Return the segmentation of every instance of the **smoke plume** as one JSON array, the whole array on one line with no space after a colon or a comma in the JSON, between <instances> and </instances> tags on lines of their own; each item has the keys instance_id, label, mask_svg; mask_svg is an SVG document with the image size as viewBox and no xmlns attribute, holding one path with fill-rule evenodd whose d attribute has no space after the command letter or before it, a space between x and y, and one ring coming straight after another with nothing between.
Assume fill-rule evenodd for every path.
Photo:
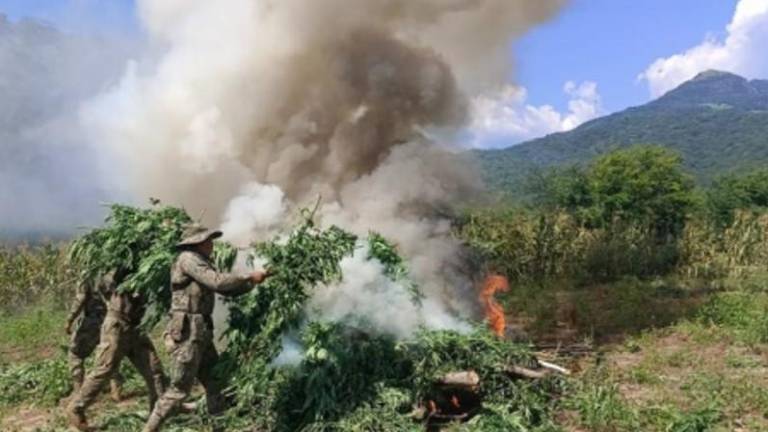
<instances>
[{"instance_id":1,"label":"smoke plume","mask_svg":"<svg viewBox=\"0 0 768 432\"><path fill-rule=\"evenodd\" d=\"M47 25L27 20L12 22L0 13L0 161L0 241L18 238L28 240L32 237L66 235L75 225L97 223L102 219L98 201L106 200L109 195L108 186L98 167L101 161L100 153L86 144L76 113L79 105L85 99L93 97L119 78L124 67L123 60L135 47L125 41L65 34Z\"/></svg>"},{"instance_id":2,"label":"smoke plume","mask_svg":"<svg viewBox=\"0 0 768 432\"><path fill-rule=\"evenodd\" d=\"M509 42L560 9L561 0L282 0L278 1L139 0L140 15L152 42L164 53L151 71L130 68L118 86L89 103L82 116L94 140L105 144L123 163L124 174L137 197L156 197L166 202L182 205L215 226L222 224L233 240L244 243L279 228L286 208L310 205L322 195L321 224L335 223L362 235L373 229L396 241L410 262L412 274L430 299L429 315L459 312L466 306L456 300L455 289L466 289L470 282L462 274L459 247L449 235L450 223L443 215L451 202L470 196L479 186L469 163L438 139L463 126L467 119L467 96L503 83L509 77ZM395 314L399 299L390 305L379 294L377 307L365 314ZM376 281L362 261L351 259L345 266L359 266L355 278ZM348 284L334 291L353 304L352 293L366 294ZM322 292L315 304L339 305L330 292ZM329 316L341 309L328 307Z\"/></svg>"}]
</instances>

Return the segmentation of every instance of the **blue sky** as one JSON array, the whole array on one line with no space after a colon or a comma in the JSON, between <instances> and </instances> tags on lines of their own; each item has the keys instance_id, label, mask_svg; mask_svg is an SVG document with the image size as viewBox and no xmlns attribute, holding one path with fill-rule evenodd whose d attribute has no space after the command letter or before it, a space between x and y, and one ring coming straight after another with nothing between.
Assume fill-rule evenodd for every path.
<instances>
[{"instance_id":1,"label":"blue sky","mask_svg":"<svg viewBox=\"0 0 768 432\"><path fill-rule=\"evenodd\" d=\"M537 28L515 44L512 51L518 60L514 80L528 89L529 102L535 105L550 104L565 110L568 99L561 89L566 81L594 81L598 84L604 107L608 112L643 103L650 97L646 87L636 78L653 60L673 54L699 43L708 35L722 34L733 13L737 0L574 0L555 19ZM140 31L135 15L133 0L0 0L0 11L15 19L30 17L47 21L73 32L134 34Z\"/></svg>"},{"instance_id":2,"label":"blue sky","mask_svg":"<svg viewBox=\"0 0 768 432\"><path fill-rule=\"evenodd\" d=\"M221 119L218 103L231 108L228 93L243 81L218 81L219 76L230 77L230 66L248 77L264 73L259 52L240 44L252 36L260 17L244 17L249 8L238 0L231 0L232 7L221 7L225 0L152 0L154 26L170 26L168 34L144 35L135 10L135 0L0 0L0 11L16 21L28 18L49 23L69 34L44 33L50 38L36 38L35 26L0 26L20 30L18 37L0 42L0 59L17 59L0 65L0 82L13 83L14 91L0 95L0 118L15 121L3 131L16 135L2 143L10 156L0 161L0 202L15 199L13 208L0 208L0 238L9 227L17 232L45 229L65 230L101 219L91 205L100 197L143 196L145 183L160 191L185 190L198 181L190 170L168 178L167 166L152 165L164 157L130 158L121 169L143 173L141 179L115 174L114 158L127 154L186 154L191 163L200 164L201 157L227 160L234 144L246 146L251 143L233 143L231 130L252 130L237 117ZM644 103L708 69L726 70L750 78L768 78L768 0L572 0L555 17L509 44L508 56L515 69L505 82L478 82L487 75L459 74L469 99L468 121L456 135L434 135L466 148L498 148L517 144L545 135L570 130L594 118ZM260 86L243 86L253 100L264 96ZM359 10L375 0L347 0ZM168 109L152 110L156 101L170 101ZM557 2L553 0L488 0L498 2ZM475 63L449 64L463 73ZM446 56L446 62L462 62L461 56ZM487 62L478 66L496 66L498 58ZM450 41L452 28L441 29ZM282 152L278 159L297 159ZM196 61L208 57L211 65ZM70 37L74 34L105 37ZM525 17L514 17L515 26ZM309 4L320 0L297 0ZM275 85L284 85L274 76Z\"/></svg>"},{"instance_id":3,"label":"blue sky","mask_svg":"<svg viewBox=\"0 0 768 432\"><path fill-rule=\"evenodd\" d=\"M537 28L513 47L519 62L515 79L529 90L529 102L535 105L552 104L561 109L565 108L566 98L561 89L563 83L569 80L579 82L587 80L597 82L605 109L609 112L646 102L649 98L648 87L636 79L655 59L677 53L702 42L707 35L721 36L735 9L736 0L574 0L556 19Z\"/></svg>"},{"instance_id":4,"label":"blue sky","mask_svg":"<svg viewBox=\"0 0 768 432\"><path fill-rule=\"evenodd\" d=\"M476 138L472 146L490 147L522 141L549 133L570 129L591 118L643 103L686 80L701 69L718 68L757 77L768 70L763 64L746 64L744 58L764 57L759 48L768 38L768 0L573 0L552 20L537 27L510 47L510 57L515 59L515 70L508 87L493 95L481 95L471 130ZM45 20L71 32L95 34L141 35L134 9L134 0L0 0L0 10L14 19L29 17ZM740 2L747 18L740 33L752 41L745 46L727 46L728 25L735 20L734 12ZM658 66L658 73L639 78L651 65ZM699 46L701 51L687 56L687 51ZM682 60L674 58L676 54L684 55Z\"/></svg>"},{"instance_id":5,"label":"blue sky","mask_svg":"<svg viewBox=\"0 0 768 432\"><path fill-rule=\"evenodd\" d=\"M15 20L23 18L32 18L52 23L61 29L71 32L93 34L105 34L134 35L140 31L134 11L134 0L0 0L0 13L4 13Z\"/></svg>"}]
</instances>

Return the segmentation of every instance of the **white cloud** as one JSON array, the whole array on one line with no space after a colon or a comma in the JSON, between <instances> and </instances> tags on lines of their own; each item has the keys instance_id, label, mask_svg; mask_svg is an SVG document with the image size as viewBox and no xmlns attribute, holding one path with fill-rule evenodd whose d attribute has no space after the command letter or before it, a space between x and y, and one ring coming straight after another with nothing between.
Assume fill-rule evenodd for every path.
<instances>
[{"instance_id":1,"label":"white cloud","mask_svg":"<svg viewBox=\"0 0 768 432\"><path fill-rule=\"evenodd\" d=\"M765 76L768 71L768 58L765 54L765 48L768 44L768 0L739 0L734 15L726 30L726 35L723 39L709 37L700 44L682 53L665 58L656 59L639 78L648 82L650 93L655 97L661 95L701 72L710 69L724 70L740 74L750 78Z\"/></svg>"},{"instance_id":2,"label":"white cloud","mask_svg":"<svg viewBox=\"0 0 768 432\"><path fill-rule=\"evenodd\" d=\"M505 86L495 93L478 96L473 99L471 107L472 121L470 130L474 137L473 147L494 147L510 145L556 132L568 131L587 121L599 116L602 112L601 98L598 92L596 83L589 81L578 84L569 80L563 87L564 94L569 95L568 112L562 113L550 105L535 106L526 103L529 94L524 87Z\"/></svg>"}]
</instances>

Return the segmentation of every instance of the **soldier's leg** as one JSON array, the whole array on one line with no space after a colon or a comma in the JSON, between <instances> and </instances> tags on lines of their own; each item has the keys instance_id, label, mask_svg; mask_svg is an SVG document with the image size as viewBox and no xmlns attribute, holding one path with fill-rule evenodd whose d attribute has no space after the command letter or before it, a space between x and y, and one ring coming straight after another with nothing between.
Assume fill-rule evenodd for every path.
<instances>
[{"instance_id":1,"label":"soldier's leg","mask_svg":"<svg viewBox=\"0 0 768 432\"><path fill-rule=\"evenodd\" d=\"M70 342L70 346L68 352L68 359L70 371L73 383L74 392L77 392L83 383L85 375L84 363L86 358L92 354L98 344L101 324L101 320L94 320L86 318L81 321L73 333Z\"/></svg>"},{"instance_id":2,"label":"soldier's leg","mask_svg":"<svg viewBox=\"0 0 768 432\"><path fill-rule=\"evenodd\" d=\"M70 374L72 381L73 389L73 393L78 392L84 380L85 372L84 363L84 359L78 356L71 350L68 353L68 362Z\"/></svg>"},{"instance_id":3,"label":"soldier's leg","mask_svg":"<svg viewBox=\"0 0 768 432\"><path fill-rule=\"evenodd\" d=\"M119 371L119 367L118 370L114 374L110 381L110 395L114 402L120 402L122 399L123 378Z\"/></svg>"},{"instance_id":4,"label":"soldier's leg","mask_svg":"<svg viewBox=\"0 0 768 432\"><path fill-rule=\"evenodd\" d=\"M86 317L80 325L77 331L78 343L73 345L73 349L76 345L78 350L75 355L80 359L79 366L81 369L78 373L82 374L79 383L81 386L83 380L84 372L83 368L84 360L92 354L98 346L101 337L100 330L103 324L105 317L99 314L90 317ZM122 386L123 378L119 371L119 364L118 369L114 373L110 381L110 396L116 402L122 401ZM75 365L74 356L70 356L72 368Z\"/></svg>"},{"instance_id":5,"label":"soldier's leg","mask_svg":"<svg viewBox=\"0 0 768 432\"><path fill-rule=\"evenodd\" d=\"M87 376L79 392L75 394L68 408L73 425L85 425L85 410L93 403L100 392L118 368L125 351L122 325L115 319L107 317L101 329L101 336L97 351L94 368Z\"/></svg>"},{"instance_id":6,"label":"soldier's leg","mask_svg":"<svg viewBox=\"0 0 768 432\"><path fill-rule=\"evenodd\" d=\"M144 334L140 333L135 333L132 338L131 345L128 354L131 361L143 378L147 386L150 409L152 411L159 396L163 394L166 388L166 378L162 368L162 364L157 354L154 346L150 338Z\"/></svg>"},{"instance_id":7,"label":"soldier's leg","mask_svg":"<svg viewBox=\"0 0 768 432\"><path fill-rule=\"evenodd\" d=\"M214 372L214 368L218 364L219 356L212 341L209 340L201 346L202 350L200 366L197 377L205 389L208 412L212 415L218 415L226 409L226 402L222 394L223 385Z\"/></svg>"},{"instance_id":8,"label":"soldier's leg","mask_svg":"<svg viewBox=\"0 0 768 432\"><path fill-rule=\"evenodd\" d=\"M105 314L95 314L88 318L87 319L88 322L87 326L92 330L85 332L88 333L83 336L87 338L86 344L82 353L82 358L84 359L91 355L98 345L101 337L100 330L105 319ZM122 388L123 378L119 371L119 366L110 381L110 394L112 399L116 402L122 401Z\"/></svg>"},{"instance_id":9,"label":"soldier's leg","mask_svg":"<svg viewBox=\"0 0 768 432\"><path fill-rule=\"evenodd\" d=\"M120 371L120 366L118 363L116 371L113 374L110 380L110 395L114 402L119 402L122 400L122 389L124 380ZM100 337L99 332L95 336ZM94 343L94 349L98 342L97 340L95 345ZM103 324L103 318L100 323Z\"/></svg>"},{"instance_id":10,"label":"soldier's leg","mask_svg":"<svg viewBox=\"0 0 768 432\"><path fill-rule=\"evenodd\" d=\"M165 338L165 343L171 357L170 366L170 383L168 387L158 400L143 430L145 432L153 432L158 431L163 422L179 407L183 400L189 396L200 364L201 352L199 343L194 340L175 341L168 334Z\"/></svg>"}]
</instances>

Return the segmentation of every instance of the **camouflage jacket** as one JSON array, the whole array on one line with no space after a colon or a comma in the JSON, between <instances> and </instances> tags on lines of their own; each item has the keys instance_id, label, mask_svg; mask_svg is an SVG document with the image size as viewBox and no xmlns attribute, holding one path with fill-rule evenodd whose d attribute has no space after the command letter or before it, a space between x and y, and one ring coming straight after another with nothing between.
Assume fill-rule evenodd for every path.
<instances>
[{"instance_id":1,"label":"camouflage jacket","mask_svg":"<svg viewBox=\"0 0 768 432\"><path fill-rule=\"evenodd\" d=\"M172 296L171 311L175 313L196 314L210 316L213 312L215 301L215 293L230 296L242 294L248 291L253 286L249 276L240 276L229 273L221 273L216 270L210 260L193 251L183 251L177 258L171 270L171 282Z\"/></svg>"},{"instance_id":2,"label":"camouflage jacket","mask_svg":"<svg viewBox=\"0 0 768 432\"><path fill-rule=\"evenodd\" d=\"M118 286L128 277L129 273L124 271L110 273L107 285L108 289L105 294L106 301L106 305L108 312L116 316L118 319L131 327L138 327L141 323L143 317L147 306L147 299L142 295L138 293L119 293L117 290Z\"/></svg>"},{"instance_id":3,"label":"camouflage jacket","mask_svg":"<svg viewBox=\"0 0 768 432\"><path fill-rule=\"evenodd\" d=\"M138 327L141 323L147 308L147 300L143 295L136 293L120 293L113 291L107 305L108 311L116 316L123 322L132 327Z\"/></svg>"},{"instance_id":4,"label":"camouflage jacket","mask_svg":"<svg viewBox=\"0 0 768 432\"><path fill-rule=\"evenodd\" d=\"M111 272L95 281L90 281L82 283L78 288L75 296L75 300L71 306L68 318L68 323L74 323L81 314L86 318L102 319L105 314L107 309L106 302L114 288L114 272Z\"/></svg>"}]
</instances>

